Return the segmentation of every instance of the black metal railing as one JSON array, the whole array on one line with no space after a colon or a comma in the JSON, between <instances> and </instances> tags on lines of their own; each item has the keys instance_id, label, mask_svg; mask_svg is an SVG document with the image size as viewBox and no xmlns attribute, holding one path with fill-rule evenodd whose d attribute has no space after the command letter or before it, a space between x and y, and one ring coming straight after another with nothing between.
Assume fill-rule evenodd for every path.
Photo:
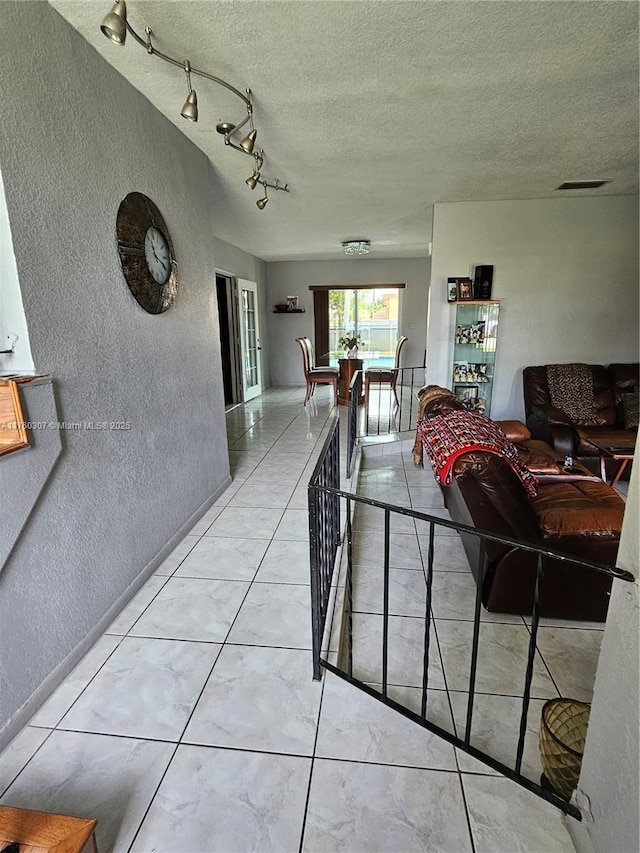
<instances>
[{"instance_id":1,"label":"black metal railing","mask_svg":"<svg viewBox=\"0 0 640 853\"><path fill-rule=\"evenodd\" d=\"M347 431L347 477L351 477L353 470L353 465L355 457L355 451L358 435L359 406L362 395L363 375L362 371L358 370L353 375L349 388L349 401Z\"/></svg>"},{"instance_id":2,"label":"black metal railing","mask_svg":"<svg viewBox=\"0 0 640 853\"><path fill-rule=\"evenodd\" d=\"M339 419L336 415L333 421L308 487L309 526L310 544L312 636L314 679L320 679L320 661L322 642L327 616L332 581L340 539L340 500L337 490L340 485L339 460Z\"/></svg>"},{"instance_id":3,"label":"black metal railing","mask_svg":"<svg viewBox=\"0 0 640 853\"><path fill-rule=\"evenodd\" d=\"M414 430L418 409L417 391L425 384L425 366L413 367L398 368L395 384L376 382L372 380L369 384L365 381L365 404L364 435L379 435ZM375 377L375 367L372 371L372 377Z\"/></svg>"},{"instance_id":4,"label":"black metal railing","mask_svg":"<svg viewBox=\"0 0 640 853\"><path fill-rule=\"evenodd\" d=\"M309 486L310 505L318 506L323 498L329 501L346 500L346 575L345 586L346 670L314 655L314 678L318 677L320 667L327 669L406 717L575 817L581 819L579 810L554 792L523 775L522 764L536 653L542 591L546 560L553 560L578 565L586 571L594 571L616 579L634 582L633 576L624 570L570 557L558 551L478 530L469 526L346 492L322 483L316 475ZM482 588L487 569L484 547L480 548L473 621L473 632L469 662L468 695L464 731L460 737L429 719L430 647L433 616L433 578L436 528L443 528L499 543L537 555L537 568L526 662L522 676L521 708L518 740L512 767L471 744L477 678L478 658L481 642L482 606ZM391 538L390 533L392 516L408 516L428 525L429 535L426 557L423 561L426 597L423 616L424 629L416 635L422 637L421 672L415 673L415 683L421 682L420 714L389 696L389 646ZM384 539L382 575L382 625L381 646L377 653L376 675L380 672L380 679L373 677L371 671L360 672L354 668L354 646L358 637L354 634L353 585L353 510L357 505L367 505L378 509L384 516ZM318 523L310 521L312 541L312 599L316 590L326 588L330 560L320 561L313 554L333 552L336 528L325 521ZM372 654L370 636L366 655L369 660ZM314 614L313 621L315 632L318 618ZM379 691L371 683L382 683ZM328 539L326 545L321 542L325 535ZM316 470L323 470L322 462Z\"/></svg>"}]
</instances>

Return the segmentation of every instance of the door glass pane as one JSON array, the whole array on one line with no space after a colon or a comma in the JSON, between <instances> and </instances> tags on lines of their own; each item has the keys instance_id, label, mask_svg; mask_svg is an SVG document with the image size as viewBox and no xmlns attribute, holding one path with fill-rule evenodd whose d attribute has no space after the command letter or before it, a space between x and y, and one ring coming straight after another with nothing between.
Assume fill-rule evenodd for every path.
<instances>
[{"instance_id":1,"label":"door glass pane","mask_svg":"<svg viewBox=\"0 0 640 853\"><path fill-rule=\"evenodd\" d=\"M242 290L243 324L243 330L242 328L245 362L244 367L246 388L254 387L258 382L258 369L257 360L258 356L257 347L257 341L255 323L255 304L253 292L246 290Z\"/></svg>"}]
</instances>

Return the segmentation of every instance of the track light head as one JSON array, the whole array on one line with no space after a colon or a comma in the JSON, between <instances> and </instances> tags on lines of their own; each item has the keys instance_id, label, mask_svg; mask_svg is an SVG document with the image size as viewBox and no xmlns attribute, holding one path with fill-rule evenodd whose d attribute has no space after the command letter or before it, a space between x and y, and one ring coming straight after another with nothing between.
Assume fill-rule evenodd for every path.
<instances>
[{"instance_id":1,"label":"track light head","mask_svg":"<svg viewBox=\"0 0 640 853\"><path fill-rule=\"evenodd\" d=\"M222 135L226 135L232 133L235 128L235 124L228 122L219 122L216 126L217 132Z\"/></svg>"},{"instance_id":2,"label":"track light head","mask_svg":"<svg viewBox=\"0 0 640 853\"><path fill-rule=\"evenodd\" d=\"M240 147L249 154L253 152L254 147L257 135L257 132L254 128L240 143Z\"/></svg>"},{"instance_id":3,"label":"track light head","mask_svg":"<svg viewBox=\"0 0 640 853\"><path fill-rule=\"evenodd\" d=\"M107 38L120 45L125 45L127 26L127 13L125 0L116 0L110 11L105 17L101 25L101 31Z\"/></svg>"},{"instance_id":4,"label":"track light head","mask_svg":"<svg viewBox=\"0 0 640 853\"><path fill-rule=\"evenodd\" d=\"M252 175L245 182L248 187L252 190L255 189L260 177L260 171L254 171Z\"/></svg>"},{"instance_id":5,"label":"track light head","mask_svg":"<svg viewBox=\"0 0 640 853\"><path fill-rule=\"evenodd\" d=\"M196 123L198 119L198 113L197 96L195 90L191 90L183 107L181 112L181 116Z\"/></svg>"},{"instance_id":6,"label":"track light head","mask_svg":"<svg viewBox=\"0 0 640 853\"><path fill-rule=\"evenodd\" d=\"M258 199L256 203L257 207L261 210L263 210L269 200L268 197L267 182L265 181L260 182L263 184L265 190L265 194L263 198Z\"/></svg>"}]
</instances>

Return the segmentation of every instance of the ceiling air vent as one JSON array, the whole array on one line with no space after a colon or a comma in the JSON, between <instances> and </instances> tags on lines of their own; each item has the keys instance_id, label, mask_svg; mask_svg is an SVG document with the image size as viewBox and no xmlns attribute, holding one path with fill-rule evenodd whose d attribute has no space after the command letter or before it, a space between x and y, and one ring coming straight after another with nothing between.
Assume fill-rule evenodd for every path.
<instances>
[{"instance_id":1,"label":"ceiling air vent","mask_svg":"<svg viewBox=\"0 0 640 853\"><path fill-rule=\"evenodd\" d=\"M564 182L555 189L559 190L576 190L598 188L611 181L605 180L588 180L586 181L570 181Z\"/></svg>"}]
</instances>

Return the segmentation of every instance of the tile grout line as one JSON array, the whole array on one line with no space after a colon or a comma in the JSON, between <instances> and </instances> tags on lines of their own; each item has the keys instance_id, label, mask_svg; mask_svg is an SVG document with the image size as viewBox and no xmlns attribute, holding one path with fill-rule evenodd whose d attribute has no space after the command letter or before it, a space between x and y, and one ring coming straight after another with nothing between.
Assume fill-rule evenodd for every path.
<instances>
[{"instance_id":1,"label":"tile grout line","mask_svg":"<svg viewBox=\"0 0 640 853\"><path fill-rule=\"evenodd\" d=\"M179 746L184 743L184 735L215 669L216 664L220 657L226 645L233 645L228 643L229 635L247 598L270 545L273 543L277 525L261 558L239 606L216 656L212 666L194 703L175 748L156 789L138 826L128 850L132 849L149 812L153 804L164 779L175 757ZM279 524L284 516L284 510L281 517ZM246 750L250 752L255 752L255 750ZM268 450L263 459L268 455Z\"/></svg>"}]
</instances>

